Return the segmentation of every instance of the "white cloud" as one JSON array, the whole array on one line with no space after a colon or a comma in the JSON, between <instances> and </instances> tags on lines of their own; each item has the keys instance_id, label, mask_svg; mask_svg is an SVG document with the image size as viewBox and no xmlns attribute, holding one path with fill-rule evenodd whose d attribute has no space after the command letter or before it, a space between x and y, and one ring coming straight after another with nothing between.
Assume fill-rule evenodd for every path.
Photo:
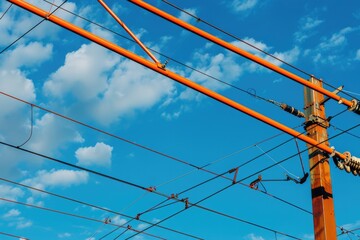
<instances>
[{"instance_id":1,"label":"white cloud","mask_svg":"<svg viewBox=\"0 0 360 240\"><path fill-rule=\"evenodd\" d=\"M47 113L40 118L36 120L34 126L33 135L31 139L28 144L32 150L45 154L54 154L54 151L59 151L59 147L67 144L68 143L80 143L84 141L79 132L76 131L73 126L61 119L51 114Z\"/></svg>"},{"instance_id":2,"label":"white cloud","mask_svg":"<svg viewBox=\"0 0 360 240\"><path fill-rule=\"evenodd\" d=\"M31 220L26 220L22 218L20 218L16 223L16 228L18 229L22 229L26 228L31 227L33 223L32 222Z\"/></svg>"},{"instance_id":3,"label":"white cloud","mask_svg":"<svg viewBox=\"0 0 360 240\"><path fill-rule=\"evenodd\" d=\"M258 0L234 0L231 2L231 6L235 11L240 12L249 10L255 7L258 2Z\"/></svg>"},{"instance_id":4,"label":"white cloud","mask_svg":"<svg viewBox=\"0 0 360 240\"><path fill-rule=\"evenodd\" d=\"M315 27L316 28L324 22L323 20L320 20L315 17L309 15L300 19L299 23L300 27L300 28L294 35L296 41L298 42L302 42L310 37L316 33L315 31Z\"/></svg>"},{"instance_id":5,"label":"white cloud","mask_svg":"<svg viewBox=\"0 0 360 240\"><path fill-rule=\"evenodd\" d=\"M118 216L113 217L111 220L112 223L118 225L123 225L128 222L126 219L122 218L121 217L117 215Z\"/></svg>"},{"instance_id":6,"label":"white cloud","mask_svg":"<svg viewBox=\"0 0 360 240\"><path fill-rule=\"evenodd\" d=\"M92 43L88 45L82 45L80 49L67 54L64 65L58 69L55 73L51 74L50 78L44 85L45 93L59 98L64 97L68 94L70 94L75 98L79 100L84 101L95 97L106 90L107 86L107 71L111 70L119 61L119 56L111 53L98 45Z\"/></svg>"},{"instance_id":7,"label":"white cloud","mask_svg":"<svg viewBox=\"0 0 360 240\"><path fill-rule=\"evenodd\" d=\"M98 142L94 147L83 147L76 150L75 155L78 160L78 165L85 166L90 166L95 165L109 167L111 164L111 160L113 147L110 146L102 142Z\"/></svg>"},{"instance_id":8,"label":"white cloud","mask_svg":"<svg viewBox=\"0 0 360 240\"><path fill-rule=\"evenodd\" d=\"M39 206L44 206L44 202L42 201L37 201L33 198L35 197L29 197L26 199L26 203L29 204Z\"/></svg>"},{"instance_id":9,"label":"white cloud","mask_svg":"<svg viewBox=\"0 0 360 240\"><path fill-rule=\"evenodd\" d=\"M72 236L70 233L66 232L64 233L62 233L58 234L58 238L68 238Z\"/></svg>"},{"instance_id":10,"label":"white cloud","mask_svg":"<svg viewBox=\"0 0 360 240\"><path fill-rule=\"evenodd\" d=\"M360 60L360 49L358 49L356 53L355 61L356 60Z\"/></svg>"},{"instance_id":11,"label":"white cloud","mask_svg":"<svg viewBox=\"0 0 360 240\"><path fill-rule=\"evenodd\" d=\"M264 238L260 236L256 236L255 234L251 233L252 234L248 234L244 239L249 240L266 240Z\"/></svg>"},{"instance_id":12,"label":"white cloud","mask_svg":"<svg viewBox=\"0 0 360 240\"><path fill-rule=\"evenodd\" d=\"M69 187L75 185L84 184L88 182L89 177L87 172L83 171L67 170L63 169L57 170L53 169L49 171L45 170L41 170L37 172L35 177L27 179L22 182L27 185L33 186L37 188L44 189L47 187Z\"/></svg>"},{"instance_id":13,"label":"white cloud","mask_svg":"<svg viewBox=\"0 0 360 240\"><path fill-rule=\"evenodd\" d=\"M17 217L22 213L18 210L16 209L12 209L10 210L2 216L4 217L2 218L8 218Z\"/></svg>"},{"instance_id":14,"label":"white cloud","mask_svg":"<svg viewBox=\"0 0 360 240\"><path fill-rule=\"evenodd\" d=\"M335 33L328 39L327 39L321 43L320 42L319 48L322 50L327 50L331 48L338 48L346 44L347 42L347 40L346 35L354 31L354 29L350 27L348 27L341 29L339 32Z\"/></svg>"},{"instance_id":15,"label":"white cloud","mask_svg":"<svg viewBox=\"0 0 360 240\"><path fill-rule=\"evenodd\" d=\"M109 81L110 82L102 97L99 97L93 112L93 116L100 122L104 124L108 124L116 121L127 115L132 114L136 111L149 109L162 99L172 94L174 83L167 79L147 69L141 67L137 64L128 60L124 60L119 64L117 68L113 73Z\"/></svg>"},{"instance_id":16,"label":"white cloud","mask_svg":"<svg viewBox=\"0 0 360 240\"><path fill-rule=\"evenodd\" d=\"M141 231L142 230L148 227L150 225L145 223L140 223L139 225L138 223L137 229Z\"/></svg>"},{"instance_id":17,"label":"white cloud","mask_svg":"<svg viewBox=\"0 0 360 240\"><path fill-rule=\"evenodd\" d=\"M3 57L7 61L2 61L0 66L4 69L14 69L25 66L26 67L31 67L38 66L45 61L52 57L52 52L53 48L52 44L48 44L44 45L38 42L31 42L27 44L22 44L18 46L13 50L8 50Z\"/></svg>"},{"instance_id":18,"label":"white cloud","mask_svg":"<svg viewBox=\"0 0 360 240\"><path fill-rule=\"evenodd\" d=\"M184 12L181 12L179 16L177 17L180 19L186 22L191 22L189 21L194 20L194 18L188 14ZM197 10L193 8L188 8L190 9L185 9L185 11L195 16L197 15Z\"/></svg>"},{"instance_id":19,"label":"white cloud","mask_svg":"<svg viewBox=\"0 0 360 240\"><path fill-rule=\"evenodd\" d=\"M12 200L16 200L24 195L24 193L20 188L14 187L14 188L4 184L0 184L0 195L4 198Z\"/></svg>"}]
</instances>

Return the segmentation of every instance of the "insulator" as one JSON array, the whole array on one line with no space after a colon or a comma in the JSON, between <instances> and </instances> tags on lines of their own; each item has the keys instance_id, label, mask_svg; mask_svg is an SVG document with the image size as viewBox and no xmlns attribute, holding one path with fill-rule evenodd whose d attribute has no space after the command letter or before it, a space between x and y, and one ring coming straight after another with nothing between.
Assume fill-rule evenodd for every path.
<instances>
[{"instance_id":1,"label":"insulator","mask_svg":"<svg viewBox=\"0 0 360 240\"><path fill-rule=\"evenodd\" d=\"M354 99L352 100L353 104L349 109L349 110L354 112L355 113L360 114L360 102Z\"/></svg>"},{"instance_id":2,"label":"insulator","mask_svg":"<svg viewBox=\"0 0 360 240\"><path fill-rule=\"evenodd\" d=\"M350 166L346 165L344 165L345 171L349 173L351 172L351 170Z\"/></svg>"},{"instance_id":3,"label":"insulator","mask_svg":"<svg viewBox=\"0 0 360 240\"><path fill-rule=\"evenodd\" d=\"M283 102L280 106L283 110L291 114L300 118L305 118L305 117L304 113L297 109L284 103Z\"/></svg>"}]
</instances>

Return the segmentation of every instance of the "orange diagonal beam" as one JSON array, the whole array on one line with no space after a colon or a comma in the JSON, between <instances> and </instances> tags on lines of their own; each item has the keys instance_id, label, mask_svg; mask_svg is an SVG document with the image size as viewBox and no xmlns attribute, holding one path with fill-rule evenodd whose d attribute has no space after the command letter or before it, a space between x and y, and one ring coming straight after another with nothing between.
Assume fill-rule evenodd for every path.
<instances>
[{"instance_id":1,"label":"orange diagonal beam","mask_svg":"<svg viewBox=\"0 0 360 240\"><path fill-rule=\"evenodd\" d=\"M147 3L142 0L127 0L129 1L171 22L192 32L229 50L242 56L263 66L280 74L301 84L308 87L329 97L349 107L353 107L357 104L356 101L352 101L342 98L336 94L312 83L307 80L296 75L272 63L250 53L225 41L198 28L169 14Z\"/></svg>"},{"instance_id":2,"label":"orange diagonal beam","mask_svg":"<svg viewBox=\"0 0 360 240\"><path fill-rule=\"evenodd\" d=\"M49 13L35 6L30 4L23 0L8 0L8 1L33 13L41 17L46 18L50 21L81 36L125 57L134 61L154 71L178 82L197 91L246 114L265 123L291 135L330 154L334 153L333 149L323 143L320 143L315 140L292 129L272 119L261 114L238 103L218 93L204 87L186 78L166 69L157 66L157 64L143 58L129 51L122 48L115 44L70 23L54 15L47 16ZM343 154L336 152L337 156L342 159L346 159Z\"/></svg>"}]
</instances>

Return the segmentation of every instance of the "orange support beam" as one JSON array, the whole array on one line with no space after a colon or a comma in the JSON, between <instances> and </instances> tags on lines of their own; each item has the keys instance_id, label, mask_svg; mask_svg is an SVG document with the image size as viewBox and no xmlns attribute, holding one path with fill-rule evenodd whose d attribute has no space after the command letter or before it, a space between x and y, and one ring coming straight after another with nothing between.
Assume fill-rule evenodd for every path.
<instances>
[{"instance_id":1,"label":"orange support beam","mask_svg":"<svg viewBox=\"0 0 360 240\"><path fill-rule=\"evenodd\" d=\"M166 69L158 66L157 64L145 59L106 40L68 22L54 15L48 16L48 12L41 9L23 0L7 0L10 2L33 13L54 23L96 43L110 50L136 62L154 71L178 82L199 92L248 115L284 132L322 150L327 153L331 154L335 151L325 144L321 143L286 126L272 119L261 114L238 103L222 95L204 87L188 79ZM341 160L346 158L344 154L338 152L334 152Z\"/></svg>"},{"instance_id":2,"label":"orange support beam","mask_svg":"<svg viewBox=\"0 0 360 240\"><path fill-rule=\"evenodd\" d=\"M284 69L261 58L250 53L227 42L198 28L175 17L147 3L142 0L127 0L133 3L144 9L161 17L202 37L227 49L261 65L282 75L299 83L312 89L329 97L350 108L355 106L357 103L356 101L352 101L342 98L336 94L312 83Z\"/></svg>"}]
</instances>

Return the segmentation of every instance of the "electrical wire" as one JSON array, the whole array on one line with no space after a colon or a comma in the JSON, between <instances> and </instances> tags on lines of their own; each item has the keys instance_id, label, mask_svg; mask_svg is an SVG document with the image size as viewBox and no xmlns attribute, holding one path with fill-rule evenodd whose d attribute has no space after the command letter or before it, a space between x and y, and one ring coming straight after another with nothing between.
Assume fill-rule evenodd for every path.
<instances>
[{"instance_id":1,"label":"electrical wire","mask_svg":"<svg viewBox=\"0 0 360 240\"><path fill-rule=\"evenodd\" d=\"M127 215L118 211L111 210L110 208L101 207L93 204L68 197L48 191L34 187L21 183L17 182L4 178L0 177L0 180L11 184L19 186L39 192L47 194L58 198L90 207L96 209L114 214L120 216L128 218L133 220L137 220L146 224L152 225L153 223L140 219L137 219L129 215ZM176 233L182 235L196 239L202 239L202 238L183 232L170 228L159 225L158 226L159 228Z\"/></svg>"},{"instance_id":2,"label":"electrical wire","mask_svg":"<svg viewBox=\"0 0 360 240\"><path fill-rule=\"evenodd\" d=\"M0 235L2 235L15 238L23 240L31 240L28 238L23 237L8 233L2 232L0 232Z\"/></svg>"},{"instance_id":3,"label":"electrical wire","mask_svg":"<svg viewBox=\"0 0 360 240\"><path fill-rule=\"evenodd\" d=\"M0 17L0 22L5 15L6 15L12 6L13 5L12 2L9 6Z\"/></svg>"},{"instance_id":4,"label":"electrical wire","mask_svg":"<svg viewBox=\"0 0 360 240\"><path fill-rule=\"evenodd\" d=\"M31 106L31 111L30 120L31 118L30 123L31 121L30 133L28 137L25 142L24 141L21 145L17 146L20 147L24 146L27 142L29 142L32 136L33 132L34 121L33 110L33 105L29 105Z\"/></svg>"},{"instance_id":5,"label":"electrical wire","mask_svg":"<svg viewBox=\"0 0 360 240\"><path fill-rule=\"evenodd\" d=\"M20 36L11 43L6 47L2 50L1 49L0 54L4 53L6 51L10 48L16 43L32 31L45 21L48 19L44 18L42 20L37 23L27 31ZM59 8L60 8L69 0L64 0L58 7L49 14L49 16L56 12Z\"/></svg>"},{"instance_id":6,"label":"electrical wire","mask_svg":"<svg viewBox=\"0 0 360 240\"><path fill-rule=\"evenodd\" d=\"M184 63L160 52L156 50L146 46L146 48L155 53L158 54L163 57L191 70L209 78L220 83L244 93L245 93L253 97L275 105L280 107L281 103L278 102L271 99L269 99L260 96L255 93L248 90L246 90L235 85L222 80L204 72ZM77 17L103 29L123 38L131 42L136 43L134 40L128 37L114 31L86 18L68 10L61 8L63 10ZM42 0L47 3L52 4L48 0Z\"/></svg>"},{"instance_id":7,"label":"electrical wire","mask_svg":"<svg viewBox=\"0 0 360 240\"><path fill-rule=\"evenodd\" d=\"M167 0L162 0L163 2L195 19L197 20L195 21L201 22L210 27L220 32L237 40L266 55L274 59L295 70L309 77L313 77L320 81L324 84L334 89L338 88L328 83L323 80L316 77L302 69L279 58L274 55L269 53L258 47L226 31L221 28L216 26L191 13L170 2ZM360 96L360 94L349 91L344 90L340 90L343 94L348 96L354 99L358 100L360 100L352 95L355 95Z\"/></svg>"},{"instance_id":8,"label":"electrical wire","mask_svg":"<svg viewBox=\"0 0 360 240\"><path fill-rule=\"evenodd\" d=\"M24 206L38 209L46 211L51 212L58 214L64 215L72 217L86 220L96 222L103 222L103 220L101 220L85 216L79 215L72 213L61 211L56 209L48 208L31 204L26 203L13 200L5 198L0 197L0 200L3 201L7 202ZM144 232L140 233L142 234L153 237L159 239L166 240L166 239L155 235ZM141 231L134 229L128 229L131 230L131 231L139 233ZM106 223L109 225L115 226L119 226L118 224L110 223Z\"/></svg>"},{"instance_id":9,"label":"electrical wire","mask_svg":"<svg viewBox=\"0 0 360 240\"><path fill-rule=\"evenodd\" d=\"M163 2L176 9L190 16L195 19L197 20L195 21L201 22L210 27L225 34L226 35L231 37L237 40L266 55L290 67L308 76L312 76L311 74L281 59L272 54L271 54L256 46L255 45L248 42L218 27L189 12L166 0L162 0Z\"/></svg>"},{"instance_id":10,"label":"electrical wire","mask_svg":"<svg viewBox=\"0 0 360 240\"><path fill-rule=\"evenodd\" d=\"M204 198L203 198L195 203L188 203L188 208L185 208L159 221L158 223L161 223L177 215L190 208L191 207L195 206L201 209L207 209L207 208L197 205L200 203L221 193L231 187L235 185L236 184L232 184L220 189ZM292 158L298 155L298 153L296 153L280 161L262 169L248 176L237 181L235 182L237 183L241 182L247 179L265 171ZM223 213L217 213L217 214L229 217L230 218L252 225L262 228L269 231L276 232L283 235L283 234L279 232L272 229L267 228L263 226L259 225L239 219L235 217L229 216ZM317 144L318 145L337 137L343 134L360 126L360 124L358 124L348 129L343 132L333 136ZM125 239L127 240L139 234L140 233L137 233L133 235ZM145 231L155 226L150 226L142 230ZM299 239L300 238L292 237L294 236L284 235L295 239ZM302 153L308 150L308 148L306 148L299 153ZM213 212L215 210L209 209L208 210L209 212Z\"/></svg>"}]
</instances>

